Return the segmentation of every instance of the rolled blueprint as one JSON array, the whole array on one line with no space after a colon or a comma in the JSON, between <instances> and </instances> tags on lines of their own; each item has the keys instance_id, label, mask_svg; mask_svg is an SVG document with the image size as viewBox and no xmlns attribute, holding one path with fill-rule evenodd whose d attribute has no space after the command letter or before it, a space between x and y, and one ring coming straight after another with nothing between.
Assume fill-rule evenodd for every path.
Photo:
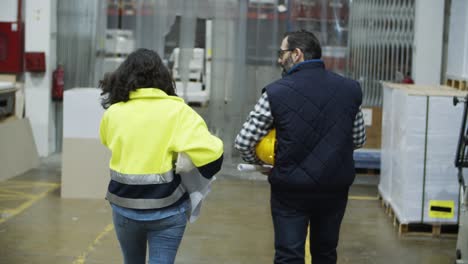
<instances>
[{"instance_id":1,"label":"rolled blueprint","mask_svg":"<svg viewBox=\"0 0 468 264\"><path fill-rule=\"evenodd\" d=\"M248 172L252 172L256 171L261 172L268 172L274 167L270 165L263 165L245 164L241 163L239 164L238 164L237 168L239 171Z\"/></svg>"}]
</instances>

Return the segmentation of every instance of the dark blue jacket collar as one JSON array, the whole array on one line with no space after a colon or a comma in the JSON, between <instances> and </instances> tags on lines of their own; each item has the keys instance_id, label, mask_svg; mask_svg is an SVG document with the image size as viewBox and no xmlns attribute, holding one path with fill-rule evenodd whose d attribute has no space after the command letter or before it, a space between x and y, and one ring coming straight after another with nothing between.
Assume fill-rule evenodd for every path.
<instances>
[{"instance_id":1,"label":"dark blue jacket collar","mask_svg":"<svg viewBox=\"0 0 468 264\"><path fill-rule=\"evenodd\" d=\"M288 71L286 75L288 75L301 69L308 68L314 68L319 67L323 68L324 66L324 62L320 59L313 59L311 60L307 60L299 63L295 65Z\"/></svg>"}]
</instances>

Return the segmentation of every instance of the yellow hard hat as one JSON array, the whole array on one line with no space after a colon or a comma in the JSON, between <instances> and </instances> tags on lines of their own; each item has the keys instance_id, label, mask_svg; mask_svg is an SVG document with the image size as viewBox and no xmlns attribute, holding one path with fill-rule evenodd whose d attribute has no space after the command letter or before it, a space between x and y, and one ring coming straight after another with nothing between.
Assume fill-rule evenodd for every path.
<instances>
[{"instance_id":1,"label":"yellow hard hat","mask_svg":"<svg viewBox=\"0 0 468 264\"><path fill-rule=\"evenodd\" d=\"M263 137L256 147L256 154L259 159L263 162L270 165L274 165L274 157L276 138L276 131L277 130L273 129L269 131L269 133L264 137Z\"/></svg>"}]
</instances>

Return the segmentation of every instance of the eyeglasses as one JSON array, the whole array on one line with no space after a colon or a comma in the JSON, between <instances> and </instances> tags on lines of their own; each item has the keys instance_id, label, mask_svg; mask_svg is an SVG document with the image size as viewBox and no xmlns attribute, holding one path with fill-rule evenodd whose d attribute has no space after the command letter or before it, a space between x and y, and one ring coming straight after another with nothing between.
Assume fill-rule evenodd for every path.
<instances>
[{"instance_id":1,"label":"eyeglasses","mask_svg":"<svg viewBox=\"0 0 468 264\"><path fill-rule=\"evenodd\" d=\"M292 51L295 49L288 49L282 50L284 49L279 49L277 52L278 58L281 58L285 52Z\"/></svg>"}]
</instances>

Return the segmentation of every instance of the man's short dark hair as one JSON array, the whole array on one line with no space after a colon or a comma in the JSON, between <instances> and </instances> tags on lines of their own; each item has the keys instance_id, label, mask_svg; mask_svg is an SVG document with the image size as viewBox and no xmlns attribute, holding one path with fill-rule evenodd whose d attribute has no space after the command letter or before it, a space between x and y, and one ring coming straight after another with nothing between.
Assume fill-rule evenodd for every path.
<instances>
[{"instance_id":1,"label":"man's short dark hair","mask_svg":"<svg viewBox=\"0 0 468 264\"><path fill-rule=\"evenodd\" d=\"M311 32L301 29L301 30L290 32L285 33L284 37L288 37L287 39L288 45L288 49L293 49L297 48L301 50L304 54L304 60L319 59L321 58L322 54L320 43L317 37Z\"/></svg>"}]
</instances>

